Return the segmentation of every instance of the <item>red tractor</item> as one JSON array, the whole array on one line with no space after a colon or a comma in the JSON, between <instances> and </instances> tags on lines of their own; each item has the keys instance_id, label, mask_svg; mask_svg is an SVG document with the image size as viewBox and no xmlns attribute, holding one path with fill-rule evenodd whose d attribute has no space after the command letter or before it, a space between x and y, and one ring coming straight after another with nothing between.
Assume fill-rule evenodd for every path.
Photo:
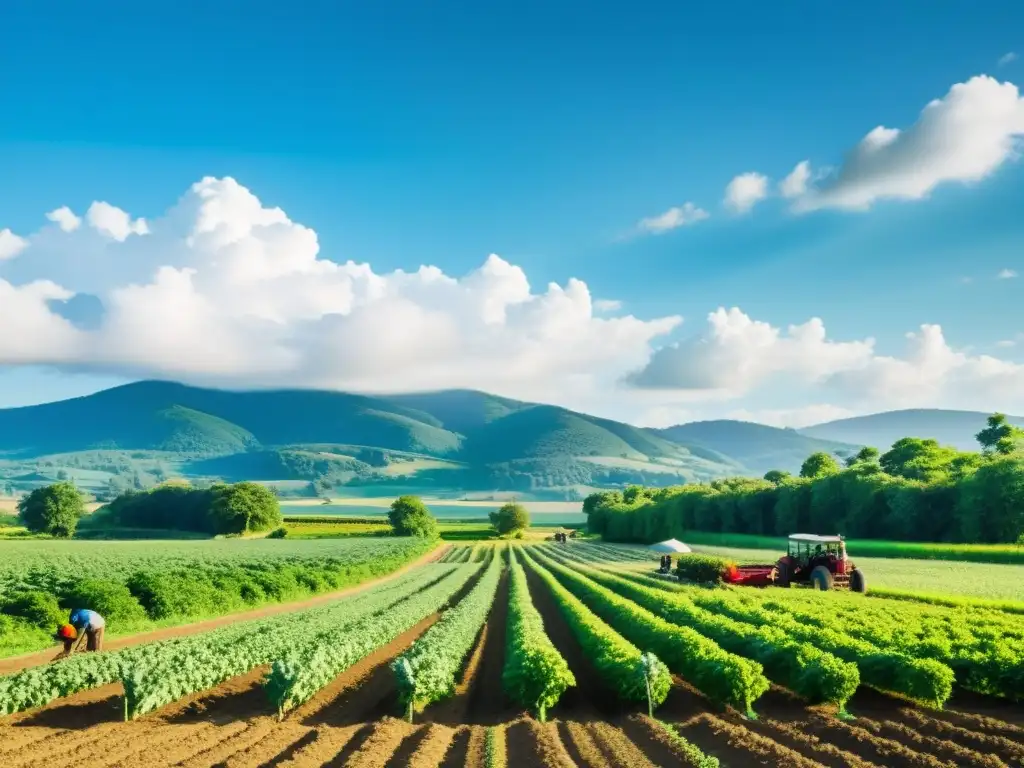
<instances>
[{"instance_id":1,"label":"red tractor","mask_svg":"<svg viewBox=\"0 0 1024 768\"><path fill-rule=\"evenodd\" d=\"M810 585L819 590L848 589L855 592L866 593L867 589L865 575L847 557L845 542L841 535L825 536L811 534L790 534L788 552L773 565L740 565L730 570L725 577L727 582L740 585L789 587L794 584Z\"/></svg>"}]
</instances>

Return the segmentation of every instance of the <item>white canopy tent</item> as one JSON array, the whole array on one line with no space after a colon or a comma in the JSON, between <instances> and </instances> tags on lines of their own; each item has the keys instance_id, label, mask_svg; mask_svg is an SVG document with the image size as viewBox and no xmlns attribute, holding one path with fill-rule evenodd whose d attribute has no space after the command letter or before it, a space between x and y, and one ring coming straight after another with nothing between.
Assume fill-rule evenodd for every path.
<instances>
[{"instance_id":1,"label":"white canopy tent","mask_svg":"<svg viewBox=\"0 0 1024 768\"><path fill-rule=\"evenodd\" d=\"M691 548L687 545L675 539L670 539L662 542L650 545L648 549L654 552L665 554L680 554L692 552Z\"/></svg>"}]
</instances>

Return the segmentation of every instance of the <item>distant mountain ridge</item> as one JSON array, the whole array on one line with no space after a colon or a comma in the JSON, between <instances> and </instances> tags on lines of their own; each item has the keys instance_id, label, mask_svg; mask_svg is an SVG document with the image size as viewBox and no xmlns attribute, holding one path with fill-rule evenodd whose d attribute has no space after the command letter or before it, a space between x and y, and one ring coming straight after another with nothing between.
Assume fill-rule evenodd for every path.
<instances>
[{"instance_id":1,"label":"distant mountain ridge","mask_svg":"<svg viewBox=\"0 0 1024 768\"><path fill-rule=\"evenodd\" d=\"M829 440L873 446L883 451L887 450L893 443L904 437L934 438L944 445L949 445L962 450L978 450L979 446L974 436L984 427L990 412L986 412L934 409L905 409L837 420L799 429L800 434L817 439ZM1008 416L1008 422L1024 428L1024 417Z\"/></svg>"},{"instance_id":2,"label":"distant mountain ridge","mask_svg":"<svg viewBox=\"0 0 1024 768\"><path fill-rule=\"evenodd\" d=\"M550 405L524 402L467 389L380 396L309 390L231 391L199 388L171 382L143 381L64 401L0 411L0 479L26 480L41 467L69 467L95 482L109 482L112 475L133 473L136 487L170 475L317 482L326 488L344 484L415 484L419 487L583 493L590 488L628 484L667 485L739 475L758 476L772 468L796 472L806 456L819 450L845 456L868 444L884 449L900 436L936 436L943 442L969 448L988 414L944 411L902 411L843 420L796 430L730 420L696 422L659 429L643 428Z\"/></svg>"}]
</instances>

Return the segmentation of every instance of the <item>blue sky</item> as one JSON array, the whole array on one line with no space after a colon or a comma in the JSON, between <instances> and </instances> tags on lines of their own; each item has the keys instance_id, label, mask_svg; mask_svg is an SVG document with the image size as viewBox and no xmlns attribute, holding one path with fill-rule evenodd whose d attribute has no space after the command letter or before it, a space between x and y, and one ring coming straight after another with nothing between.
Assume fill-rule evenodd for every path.
<instances>
[{"instance_id":1,"label":"blue sky","mask_svg":"<svg viewBox=\"0 0 1024 768\"><path fill-rule=\"evenodd\" d=\"M918 200L878 200L866 211L826 208L796 215L776 193L740 216L722 206L726 186L738 173L761 172L775 185L804 159L815 169L839 168L864 135L879 125L908 130L927 103L978 74L1020 84L1024 61L1003 58L1024 48L1024 5L990 2L983 12L933 2L636 4L536 2L494 4L385 2L371 3L240 3L71 3L43 6L22 1L5 13L0 86L0 226L26 238L47 223L42 214L66 205L80 215L97 199L149 220L159 219L199 178L231 176L262 201L317 232L323 259L368 261L377 274L431 264L456 278L478 268L490 252L523 269L535 292L573 277L642 319L680 314L686 321L658 344L702 333L708 312L729 306L779 328L820 316L831 340L875 339L879 355L904 355L905 334L925 323L940 325L950 346L1024 363L1014 340L1024 327L1018 279L996 279L1001 270L1024 271L1024 168L1009 159L975 182L945 181ZM666 403L605 407L612 390L575 404L640 419L648 408L678 407L678 418L799 408L809 400L862 411L870 405L809 392L801 402L778 399L789 382L784 371L735 397L667 395ZM56 374L21 365L0 369L0 407L96 389L133 373L121 358L98 375ZM636 231L637 221L688 202L710 213L708 219L655 236ZM958 398L946 388L923 404L957 406Z\"/></svg>"}]
</instances>

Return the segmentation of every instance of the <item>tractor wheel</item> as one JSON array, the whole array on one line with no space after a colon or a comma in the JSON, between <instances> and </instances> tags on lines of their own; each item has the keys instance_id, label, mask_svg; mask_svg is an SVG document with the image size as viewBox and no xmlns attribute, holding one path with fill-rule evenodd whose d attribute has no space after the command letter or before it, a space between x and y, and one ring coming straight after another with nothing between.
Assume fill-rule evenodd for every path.
<instances>
[{"instance_id":1,"label":"tractor wheel","mask_svg":"<svg viewBox=\"0 0 1024 768\"><path fill-rule=\"evenodd\" d=\"M788 565L784 562L777 565L775 569L774 580L774 584L779 587L790 588L790 575Z\"/></svg>"},{"instance_id":2,"label":"tractor wheel","mask_svg":"<svg viewBox=\"0 0 1024 768\"><path fill-rule=\"evenodd\" d=\"M855 568L850 575L850 588L852 592L866 594L867 590L866 578L861 570Z\"/></svg>"},{"instance_id":3,"label":"tractor wheel","mask_svg":"<svg viewBox=\"0 0 1024 768\"><path fill-rule=\"evenodd\" d=\"M832 589L834 580L831 572L825 566L816 566L812 571L810 575L810 579L813 586L816 590L827 591Z\"/></svg>"}]
</instances>

